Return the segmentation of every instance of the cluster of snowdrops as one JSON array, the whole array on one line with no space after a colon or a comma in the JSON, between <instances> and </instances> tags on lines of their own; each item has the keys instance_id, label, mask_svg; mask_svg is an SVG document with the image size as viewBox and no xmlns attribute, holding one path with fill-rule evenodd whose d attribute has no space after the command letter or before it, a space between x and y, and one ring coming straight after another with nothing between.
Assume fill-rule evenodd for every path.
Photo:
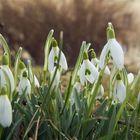
<instances>
[{"instance_id":1,"label":"cluster of snowdrops","mask_svg":"<svg viewBox=\"0 0 140 140\"><path fill-rule=\"evenodd\" d=\"M93 106L96 100L101 100L102 98L106 98L111 99L111 104L121 104L126 103L129 97L128 94L128 90L132 92L138 81L140 74L135 76L131 73L127 72L124 65L124 55L123 50L121 46L116 39L114 29L111 23L108 23L107 30L107 42L103 48L99 59L97 58L93 48L89 48L91 44L89 43L83 42L81 48L78 59L71 76L70 80L71 88L67 87L69 91L75 90L79 93L88 89L86 88L90 88L90 93L85 92L85 96L88 108L86 115L90 117L93 112ZM36 88L40 88L44 85L51 85L49 92L57 92L58 88L60 91L61 77L62 73L68 70L68 66L67 62L66 57L62 51L61 42L59 46L58 43L53 36L53 30L51 30L48 36L45 47L44 51L45 55L44 59L43 78L41 82L33 72L30 59L28 60L27 65L23 62L21 58L22 48L19 48L15 60L14 68L11 72L11 56L10 51L6 42L1 34L0 39L2 45L4 49L4 53L2 57L2 63L0 67L0 123L3 128L9 127L12 122L12 115L15 110L12 110L12 106L11 103L15 95L18 95L18 99L22 96L26 96L30 100L33 93ZM109 91L105 97L104 95L104 88L102 84L102 79L105 74L110 79L109 86ZM75 101L75 96L72 91L68 96L68 102L67 98L63 100L73 105ZM136 102L140 102L140 94L137 94ZM113 64L108 66L108 63L112 63Z\"/></svg>"}]
</instances>

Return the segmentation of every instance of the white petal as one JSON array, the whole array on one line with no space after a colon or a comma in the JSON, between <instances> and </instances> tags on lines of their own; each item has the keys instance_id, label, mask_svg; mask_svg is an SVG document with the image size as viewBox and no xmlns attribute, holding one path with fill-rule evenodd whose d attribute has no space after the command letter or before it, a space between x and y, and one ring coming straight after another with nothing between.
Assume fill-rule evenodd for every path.
<instances>
[{"instance_id":1,"label":"white petal","mask_svg":"<svg viewBox=\"0 0 140 140\"><path fill-rule=\"evenodd\" d=\"M89 74L91 75L86 75L86 79L91 83L94 83L95 79L94 79L93 75Z\"/></svg>"},{"instance_id":2,"label":"white petal","mask_svg":"<svg viewBox=\"0 0 140 140\"><path fill-rule=\"evenodd\" d=\"M122 80L118 80L117 83L118 81L117 90L117 97L120 103L123 103L124 99L125 101L126 95L126 88Z\"/></svg>"},{"instance_id":3,"label":"white petal","mask_svg":"<svg viewBox=\"0 0 140 140\"><path fill-rule=\"evenodd\" d=\"M99 75L97 68L88 60L84 60L86 61L86 68L90 70L92 77L93 75L94 80L97 80ZM90 78L91 78L91 77L90 76Z\"/></svg>"},{"instance_id":4,"label":"white petal","mask_svg":"<svg viewBox=\"0 0 140 140\"><path fill-rule=\"evenodd\" d=\"M38 87L39 89L40 85L39 82L36 76L34 74L34 83L35 87Z\"/></svg>"},{"instance_id":5,"label":"white petal","mask_svg":"<svg viewBox=\"0 0 140 140\"><path fill-rule=\"evenodd\" d=\"M49 54L48 59L48 68L49 72L53 71L54 65L54 57L55 57L53 48L52 48Z\"/></svg>"},{"instance_id":6,"label":"white petal","mask_svg":"<svg viewBox=\"0 0 140 140\"><path fill-rule=\"evenodd\" d=\"M67 61L65 56L63 52L61 50L60 62L59 63L61 67L65 70L69 69L68 68Z\"/></svg>"},{"instance_id":7,"label":"white petal","mask_svg":"<svg viewBox=\"0 0 140 140\"><path fill-rule=\"evenodd\" d=\"M57 71L52 85L52 89L53 88L57 87L56 88L59 86L61 73L59 69L57 69ZM56 67L54 67L53 71L51 73L51 77L50 80L51 78L51 82L55 73Z\"/></svg>"},{"instance_id":8,"label":"white petal","mask_svg":"<svg viewBox=\"0 0 140 140\"><path fill-rule=\"evenodd\" d=\"M91 62L96 68L99 63L99 60L96 58L93 59L92 57Z\"/></svg>"},{"instance_id":9,"label":"white petal","mask_svg":"<svg viewBox=\"0 0 140 140\"><path fill-rule=\"evenodd\" d=\"M105 69L104 73L108 75L110 75L110 70L108 66L106 66Z\"/></svg>"},{"instance_id":10,"label":"white petal","mask_svg":"<svg viewBox=\"0 0 140 140\"><path fill-rule=\"evenodd\" d=\"M83 62L80 68L79 73L80 81L83 86L85 82L86 82L85 73L85 63Z\"/></svg>"},{"instance_id":11,"label":"white petal","mask_svg":"<svg viewBox=\"0 0 140 140\"><path fill-rule=\"evenodd\" d=\"M102 70L103 69L105 61L105 58L109 49L108 47L108 43L106 43L106 44L102 50L100 57L100 62L99 66Z\"/></svg>"},{"instance_id":12,"label":"white petal","mask_svg":"<svg viewBox=\"0 0 140 140\"><path fill-rule=\"evenodd\" d=\"M11 125L12 121L12 109L11 104L9 100L7 95L1 95L0 98L0 124L4 127L9 127Z\"/></svg>"},{"instance_id":13,"label":"white petal","mask_svg":"<svg viewBox=\"0 0 140 140\"><path fill-rule=\"evenodd\" d=\"M122 48L118 42L117 43L116 39L110 39L109 42L110 40L110 45L109 46L111 53L112 59L113 57L113 62L114 62L118 69L122 69L124 66L124 54Z\"/></svg>"},{"instance_id":14,"label":"white petal","mask_svg":"<svg viewBox=\"0 0 140 140\"><path fill-rule=\"evenodd\" d=\"M18 88L19 94L20 95L24 94L23 93L26 95L30 95L31 93L31 85L29 80L25 77L24 77L20 80ZM24 93L24 92L25 92L26 93Z\"/></svg>"},{"instance_id":15,"label":"white petal","mask_svg":"<svg viewBox=\"0 0 140 140\"><path fill-rule=\"evenodd\" d=\"M2 69L0 67L0 89L6 85L7 85L6 78L5 80L5 75Z\"/></svg>"},{"instance_id":16,"label":"white petal","mask_svg":"<svg viewBox=\"0 0 140 140\"><path fill-rule=\"evenodd\" d=\"M54 52L55 56L59 57L57 56L59 56L59 52L60 50L58 46L57 47L53 47Z\"/></svg>"},{"instance_id":17,"label":"white petal","mask_svg":"<svg viewBox=\"0 0 140 140\"><path fill-rule=\"evenodd\" d=\"M15 87L13 74L12 73L8 65L3 65L2 68L4 70L8 77L10 82L11 94L13 92Z\"/></svg>"},{"instance_id":18,"label":"white petal","mask_svg":"<svg viewBox=\"0 0 140 140\"><path fill-rule=\"evenodd\" d=\"M134 77L133 73L130 73L127 75L128 79L128 83L131 84L133 82L134 78Z\"/></svg>"}]
</instances>

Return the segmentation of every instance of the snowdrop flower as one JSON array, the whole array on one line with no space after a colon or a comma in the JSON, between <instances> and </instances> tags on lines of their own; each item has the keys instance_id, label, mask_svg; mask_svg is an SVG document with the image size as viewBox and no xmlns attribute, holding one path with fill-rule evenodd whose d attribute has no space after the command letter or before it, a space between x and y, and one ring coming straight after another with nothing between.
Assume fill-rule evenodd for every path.
<instances>
[{"instance_id":1,"label":"snowdrop flower","mask_svg":"<svg viewBox=\"0 0 140 140\"><path fill-rule=\"evenodd\" d=\"M55 66L58 62L59 56L59 52L60 50L55 39L52 41L52 48L48 57L48 68L49 72L52 72ZM63 52L61 50L60 54L59 67L60 65L62 69L63 68L65 70L69 69L68 68L66 58Z\"/></svg>"},{"instance_id":2,"label":"snowdrop flower","mask_svg":"<svg viewBox=\"0 0 140 140\"><path fill-rule=\"evenodd\" d=\"M40 87L39 81L38 80L36 76L34 74L34 86L38 88Z\"/></svg>"},{"instance_id":3,"label":"snowdrop flower","mask_svg":"<svg viewBox=\"0 0 140 140\"><path fill-rule=\"evenodd\" d=\"M133 73L130 73L127 75L128 79L128 83L131 84L133 82L134 78L134 77Z\"/></svg>"},{"instance_id":4,"label":"snowdrop flower","mask_svg":"<svg viewBox=\"0 0 140 140\"><path fill-rule=\"evenodd\" d=\"M81 84L84 85L88 80L90 83L94 83L94 81L98 79L99 74L97 68L89 61L88 56L86 52L84 52L84 59L79 71L79 75Z\"/></svg>"},{"instance_id":5,"label":"snowdrop flower","mask_svg":"<svg viewBox=\"0 0 140 140\"><path fill-rule=\"evenodd\" d=\"M24 71L21 79L20 80L18 87L19 95L22 95L24 93L26 95L30 95L31 93L31 86L30 82L27 77L27 73L28 72Z\"/></svg>"},{"instance_id":6,"label":"snowdrop flower","mask_svg":"<svg viewBox=\"0 0 140 140\"><path fill-rule=\"evenodd\" d=\"M11 94L13 92L15 87L14 82L14 78L12 73L8 65L8 57L6 53L5 53L2 58L2 65L0 67L0 88L2 88L4 86L10 86ZM10 85L9 83L10 81Z\"/></svg>"},{"instance_id":7,"label":"snowdrop flower","mask_svg":"<svg viewBox=\"0 0 140 140\"><path fill-rule=\"evenodd\" d=\"M99 71L99 65L100 61L96 58L96 55L93 49L91 52L91 62ZM110 75L110 71L108 66L106 66L104 72L105 74Z\"/></svg>"},{"instance_id":8,"label":"snowdrop flower","mask_svg":"<svg viewBox=\"0 0 140 140\"><path fill-rule=\"evenodd\" d=\"M105 63L106 56L108 53L109 51L110 53L110 54L113 60L113 62L118 69L122 69L124 66L124 55L123 50L120 44L119 44L115 38L114 28L113 30L110 26L110 23L109 26L107 29L108 29L107 31L108 37L108 41L104 47L101 53L100 58L100 68L102 69L104 67Z\"/></svg>"},{"instance_id":9,"label":"snowdrop flower","mask_svg":"<svg viewBox=\"0 0 140 140\"><path fill-rule=\"evenodd\" d=\"M126 95L126 88L123 82L120 78L120 76L116 76L118 77L115 84L113 96L113 99L118 102L123 103L124 99L125 101Z\"/></svg>"},{"instance_id":10,"label":"snowdrop flower","mask_svg":"<svg viewBox=\"0 0 140 140\"><path fill-rule=\"evenodd\" d=\"M56 76L55 74L54 80L52 84L52 88L58 88L60 81L60 77L61 73L59 68L58 67L57 72L56 69L56 65L51 73L50 79L52 82L53 78L54 75L56 70L56 74Z\"/></svg>"},{"instance_id":11,"label":"snowdrop flower","mask_svg":"<svg viewBox=\"0 0 140 140\"><path fill-rule=\"evenodd\" d=\"M2 65L1 68L6 75L10 82L11 93L13 93L15 87L13 74L12 73L8 65ZM5 76L5 78L6 78L6 77ZM8 82L7 83L8 85Z\"/></svg>"},{"instance_id":12,"label":"snowdrop flower","mask_svg":"<svg viewBox=\"0 0 140 140\"><path fill-rule=\"evenodd\" d=\"M98 88L98 92L96 96L96 99L101 99L103 97L104 93L104 89L103 85L100 85L99 90Z\"/></svg>"},{"instance_id":13,"label":"snowdrop flower","mask_svg":"<svg viewBox=\"0 0 140 140\"><path fill-rule=\"evenodd\" d=\"M8 98L8 95L6 95L5 90L2 89L1 91L0 100L0 123L5 129L5 127L9 127L11 125L12 121L12 109L10 101Z\"/></svg>"}]
</instances>

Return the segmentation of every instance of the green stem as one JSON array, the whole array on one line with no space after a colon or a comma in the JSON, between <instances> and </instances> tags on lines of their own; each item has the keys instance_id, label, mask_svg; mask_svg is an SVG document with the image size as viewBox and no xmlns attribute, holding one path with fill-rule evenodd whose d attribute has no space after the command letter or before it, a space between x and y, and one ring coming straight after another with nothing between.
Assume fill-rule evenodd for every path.
<instances>
[{"instance_id":1,"label":"green stem","mask_svg":"<svg viewBox=\"0 0 140 140\"><path fill-rule=\"evenodd\" d=\"M43 78L43 84L46 84L46 79L48 67L48 57L51 44L52 40L52 38L54 30L51 30L48 35L47 38L45 45L44 54L45 52L44 66L43 70L44 76L43 75L44 80Z\"/></svg>"},{"instance_id":2,"label":"green stem","mask_svg":"<svg viewBox=\"0 0 140 140\"><path fill-rule=\"evenodd\" d=\"M83 41L81 47L79 55L74 69L72 76L72 80L71 84L74 85L75 82L77 77L77 73L79 69L79 67L83 59L83 53L88 51L89 47L90 47L90 43L86 45L86 43L87 42Z\"/></svg>"},{"instance_id":3,"label":"green stem","mask_svg":"<svg viewBox=\"0 0 140 140\"><path fill-rule=\"evenodd\" d=\"M103 69L102 68L99 74L99 76L97 82L96 82L94 87L92 88L91 93L92 96L90 101L89 106L86 113L86 117L85 115L86 118L89 117L92 112L93 106L95 102L95 98L98 92L101 82L104 72L106 66L109 60L108 56L109 50L108 53L106 55L105 63Z\"/></svg>"},{"instance_id":4,"label":"green stem","mask_svg":"<svg viewBox=\"0 0 140 140\"><path fill-rule=\"evenodd\" d=\"M96 83L94 84L96 84L95 87L94 92L93 90L92 96L90 101L88 111L87 109L86 117L89 117L92 112L94 101L95 103L95 98L97 93L100 86L99 86L101 82L104 71L104 70L105 69L101 70L99 77Z\"/></svg>"},{"instance_id":5,"label":"green stem","mask_svg":"<svg viewBox=\"0 0 140 140\"><path fill-rule=\"evenodd\" d=\"M20 47L16 55L14 67L14 74L15 84L15 88L16 90L18 76L18 69L21 55L22 51L22 48Z\"/></svg>"},{"instance_id":6,"label":"green stem","mask_svg":"<svg viewBox=\"0 0 140 140\"><path fill-rule=\"evenodd\" d=\"M11 65L11 56L9 47L5 39L2 35L1 33L0 36L0 40L3 46L4 50L8 55L9 63L9 68Z\"/></svg>"},{"instance_id":7,"label":"green stem","mask_svg":"<svg viewBox=\"0 0 140 140\"><path fill-rule=\"evenodd\" d=\"M27 65L28 72L28 76L30 80L32 89L33 92L35 88L34 85L34 75L32 69L31 61L29 59Z\"/></svg>"}]
</instances>

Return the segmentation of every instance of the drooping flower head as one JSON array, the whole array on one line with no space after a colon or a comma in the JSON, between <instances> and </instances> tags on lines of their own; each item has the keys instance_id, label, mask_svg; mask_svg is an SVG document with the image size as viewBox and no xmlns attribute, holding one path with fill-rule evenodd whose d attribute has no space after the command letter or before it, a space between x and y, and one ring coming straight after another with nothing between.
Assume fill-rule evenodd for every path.
<instances>
[{"instance_id":1,"label":"drooping flower head","mask_svg":"<svg viewBox=\"0 0 140 140\"><path fill-rule=\"evenodd\" d=\"M108 54L109 52L110 54L111 58L112 57L114 65L117 67L115 68L122 69L124 66L124 55L123 50L121 46L117 41L115 37L115 33L113 27L111 23L109 23L107 29L107 36L108 40L103 49L100 56L100 68L102 69L104 67L106 59L106 57Z\"/></svg>"},{"instance_id":2,"label":"drooping flower head","mask_svg":"<svg viewBox=\"0 0 140 140\"><path fill-rule=\"evenodd\" d=\"M12 93L13 93L15 87L13 74L12 73L9 67L9 62L7 61L9 61L8 57L6 53L5 52L2 58L2 65L0 67L0 88L2 88L4 86L8 86L10 90L11 97L12 97Z\"/></svg>"},{"instance_id":3,"label":"drooping flower head","mask_svg":"<svg viewBox=\"0 0 140 140\"><path fill-rule=\"evenodd\" d=\"M7 94L6 93L6 89L4 86L1 91L0 98L0 123L5 129L5 127L9 127L11 125L12 121L12 109L10 101Z\"/></svg>"},{"instance_id":4,"label":"drooping flower head","mask_svg":"<svg viewBox=\"0 0 140 140\"><path fill-rule=\"evenodd\" d=\"M84 59L82 64L80 68L79 75L81 84L84 85L88 80L90 83L94 83L94 81L98 79L99 74L97 68L90 62L88 58L88 55L85 51L84 54L83 59Z\"/></svg>"},{"instance_id":5,"label":"drooping flower head","mask_svg":"<svg viewBox=\"0 0 140 140\"><path fill-rule=\"evenodd\" d=\"M25 70L22 75L22 79L21 77L18 87L19 95L25 94L26 95L30 95L31 93L31 85L29 80L28 79L27 73Z\"/></svg>"},{"instance_id":6,"label":"drooping flower head","mask_svg":"<svg viewBox=\"0 0 140 140\"><path fill-rule=\"evenodd\" d=\"M53 38L52 44L52 48L49 55L48 60L48 68L49 72L52 72L54 68L56 65L57 63L62 69L67 70L68 68L68 67L65 55L64 54L59 48L56 40L54 39ZM59 58L59 50L60 52L60 61Z\"/></svg>"},{"instance_id":7,"label":"drooping flower head","mask_svg":"<svg viewBox=\"0 0 140 140\"><path fill-rule=\"evenodd\" d=\"M117 78L114 88L113 99L113 100L120 103L123 103L124 99L125 101L126 95L126 88L123 81L122 81L120 76L118 73Z\"/></svg>"}]
</instances>

